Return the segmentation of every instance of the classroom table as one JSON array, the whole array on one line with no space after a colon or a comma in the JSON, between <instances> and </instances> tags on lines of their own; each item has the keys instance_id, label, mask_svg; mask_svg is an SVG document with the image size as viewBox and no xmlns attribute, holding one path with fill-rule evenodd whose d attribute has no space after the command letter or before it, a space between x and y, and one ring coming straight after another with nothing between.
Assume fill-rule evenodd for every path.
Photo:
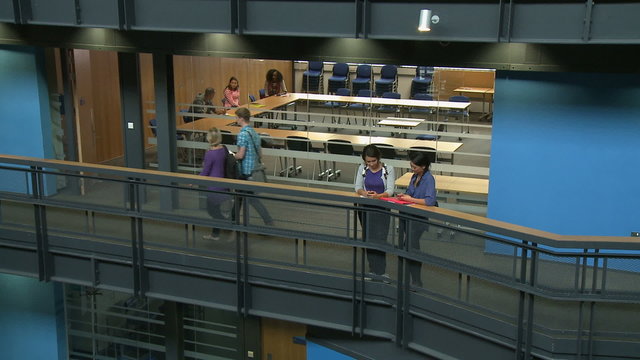
<instances>
[{"instance_id":1,"label":"classroom table","mask_svg":"<svg viewBox=\"0 0 640 360\"><path fill-rule=\"evenodd\" d=\"M488 195L489 181L488 179L482 179L465 177L438 175L433 175L436 183L436 189L443 191L460 192L484 195ZM412 172L408 172L397 179L395 183L397 187L405 188L408 187L410 180L413 174Z\"/></svg>"},{"instance_id":2,"label":"classroom table","mask_svg":"<svg viewBox=\"0 0 640 360\"><path fill-rule=\"evenodd\" d=\"M460 110L466 110L471 103L429 100L395 99L372 97L365 97L343 96L318 94L296 93L286 93L288 94L272 96L247 104L242 105L241 107L248 107L251 112L252 116L258 116L267 111L300 101L317 102L333 102L349 104L354 103L367 104L379 106L380 105L385 105L407 107L442 108ZM234 116L236 108L227 110L226 115Z\"/></svg>"},{"instance_id":3,"label":"classroom table","mask_svg":"<svg viewBox=\"0 0 640 360\"><path fill-rule=\"evenodd\" d=\"M461 96L466 93L471 94L482 94L482 112L483 114L481 118L490 118L492 113L492 105L494 92L494 88L472 87L461 87L454 89L454 92L458 92ZM485 104L487 101L486 95L490 95L489 104L489 111L485 113Z\"/></svg>"},{"instance_id":4,"label":"classroom table","mask_svg":"<svg viewBox=\"0 0 640 360\"><path fill-rule=\"evenodd\" d=\"M374 143L387 144L399 149L408 149L412 147L430 147L435 149L439 152L452 153L463 145L459 142L453 142L409 139L389 137L339 134L335 133L289 130L260 128L256 128L255 131L261 134L266 134L275 139L285 139L290 136L299 136L307 138L312 142L321 143L325 143L330 140L346 140L357 146L362 146ZM229 118L213 118L205 117L190 123L180 125L176 128L181 131L190 131L205 132L212 127L231 132L231 134L237 134L241 128L234 125L236 122Z\"/></svg>"}]
</instances>

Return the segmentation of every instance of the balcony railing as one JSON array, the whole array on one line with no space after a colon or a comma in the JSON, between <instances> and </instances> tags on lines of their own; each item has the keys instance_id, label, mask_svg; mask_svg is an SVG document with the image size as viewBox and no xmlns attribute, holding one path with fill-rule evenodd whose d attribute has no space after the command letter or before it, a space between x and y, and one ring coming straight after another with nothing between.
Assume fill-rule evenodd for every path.
<instances>
[{"instance_id":1,"label":"balcony railing","mask_svg":"<svg viewBox=\"0 0 640 360\"><path fill-rule=\"evenodd\" d=\"M352 193L144 170L0 155L2 186L0 194L0 271L38 277L43 281L60 281L236 311L240 314L274 317L384 338L432 356L445 353L458 359L482 350L492 358L537 358L593 356L600 359L637 355L640 341L640 325L636 318L640 300L640 242L631 238L562 236L441 208L399 205L359 197ZM387 277L368 273L371 249L383 252ZM265 222L250 204L260 200L274 220ZM208 201L221 205L215 219L206 210ZM416 262L420 264L421 284L409 273ZM390 221L386 234L378 227L381 218ZM213 227L221 229L219 239L207 238ZM441 335L464 342L438 341Z\"/></svg>"}]
</instances>

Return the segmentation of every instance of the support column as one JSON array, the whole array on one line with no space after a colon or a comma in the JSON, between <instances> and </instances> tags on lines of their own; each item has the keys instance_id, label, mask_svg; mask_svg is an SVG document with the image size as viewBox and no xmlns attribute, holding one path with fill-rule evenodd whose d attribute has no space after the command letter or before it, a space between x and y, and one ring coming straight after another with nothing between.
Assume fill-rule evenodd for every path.
<instances>
[{"instance_id":1,"label":"support column","mask_svg":"<svg viewBox=\"0 0 640 360\"><path fill-rule=\"evenodd\" d=\"M144 128L141 103L142 101L138 54L134 53L118 53L118 60L120 83L121 103L123 136L125 148L124 157L126 167L142 169L144 166Z\"/></svg>"},{"instance_id":2,"label":"support column","mask_svg":"<svg viewBox=\"0 0 640 360\"><path fill-rule=\"evenodd\" d=\"M153 53L153 60L154 83L155 95L155 107L157 126L157 149L158 167L159 171L173 172L177 171L176 142L175 94L174 89L173 56L170 54L165 54ZM170 190L160 197L160 205L162 210L169 211L177 207L178 201L178 192Z\"/></svg>"},{"instance_id":3,"label":"support column","mask_svg":"<svg viewBox=\"0 0 640 360\"><path fill-rule=\"evenodd\" d=\"M168 359L184 359L184 333L183 328L184 306L182 304L170 301L166 301L164 304L165 328L165 335L166 357Z\"/></svg>"}]
</instances>

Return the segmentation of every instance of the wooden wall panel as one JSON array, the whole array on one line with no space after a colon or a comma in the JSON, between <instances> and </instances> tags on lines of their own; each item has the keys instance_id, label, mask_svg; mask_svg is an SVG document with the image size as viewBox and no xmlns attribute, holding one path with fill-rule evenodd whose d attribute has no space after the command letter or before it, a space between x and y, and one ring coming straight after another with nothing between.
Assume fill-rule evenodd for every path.
<instances>
[{"instance_id":1,"label":"wooden wall panel","mask_svg":"<svg viewBox=\"0 0 640 360\"><path fill-rule=\"evenodd\" d=\"M121 108L117 52L109 51L91 51L90 55L92 72L93 98L93 115L95 130L95 137L97 162L104 162L124 155L123 140L123 133L121 117Z\"/></svg>"},{"instance_id":2,"label":"wooden wall panel","mask_svg":"<svg viewBox=\"0 0 640 360\"><path fill-rule=\"evenodd\" d=\"M262 317L261 323L262 360L266 360L270 359L277 360L281 359L292 360L306 360L306 347L299 344L294 344L292 340L294 336L299 336L304 337L306 334L306 325L266 318Z\"/></svg>"},{"instance_id":3,"label":"wooden wall panel","mask_svg":"<svg viewBox=\"0 0 640 360\"><path fill-rule=\"evenodd\" d=\"M292 61L287 61L209 57L188 56L174 56L174 69L176 101L178 110L187 108L197 94L203 92L208 87L212 87L216 90L215 105L221 105L222 93L232 75L239 80L241 95L241 103L247 103L249 93L257 97L259 89L263 88L267 70L274 68L282 72L288 89L292 92L293 80ZM178 124L183 120L178 117Z\"/></svg>"},{"instance_id":4,"label":"wooden wall panel","mask_svg":"<svg viewBox=\"0 0 640 360\"><path fill-rule=\"evenodd\" d=\"M491 70L461 69L446 69L436 68L433 79L433 89L439 100L445 100L454 95L459 95L459 93L455 93L453 90L459 87L473 87L494 88L495 78L495 71Z\"/></svg>"},{"instance_id":5,"label":"wooden wall panel","mask_svg":"<svg viewBox=\"0 0 640 360\"><path fill-rule=\"evenodd\" d=\"M75 77L74 102L76 110L76 125L78 144L78 160L82 162L96 163L97 161L94 131L93 108L93 95L92 74L90 55L90 50L79 50L77 49L73 51L74 57Z\"/></svg>"}]
</instances>

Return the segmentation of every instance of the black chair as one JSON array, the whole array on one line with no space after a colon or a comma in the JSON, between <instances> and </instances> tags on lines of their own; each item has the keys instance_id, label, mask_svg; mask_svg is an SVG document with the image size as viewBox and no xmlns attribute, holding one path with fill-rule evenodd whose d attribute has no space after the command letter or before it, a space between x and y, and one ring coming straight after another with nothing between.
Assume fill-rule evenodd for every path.
<instances>
[{"instance_id":1,"label":"black chair","mask_svg":"<svg viewBox=\"0 0 640 360\"><path fill-rule=\"evenodd\" d=\"M377 115L380 116L383 114L396 115L399 111L399 107L396 105L380 105L376 110ZM382 97L382 98L391 99L401 99L401 95L399 93L391 92L385 92Z\"/></svg>"},{"instance_id":2,"label":"black chair","mask_svg":"<svg viewBox=\"0 0 640 360\"><path fill-rule=\"evenodd\" d=\"M422 93L431 93L430 88L431 88L433 72L434 72L433 67L421 66L416 67L416 76L412 80L410 95L412 99L415 94Z\"/></svg>"},{"instance_id":3,"label":"black chair","mask_svg":"<svg viewBox=\"0 0 640 360\"><path fill-rule=\"evenodd\" d=\"M397 67L394 65L384 65L381 70L381 78L375 81L375 89L377 96L381 96L386 92L396 92L397 88Z\"/></svg>"},{"instance_id":4,"label":"black chair","mask_svg":"<svg viewBox=\"0 0 640 360\"><path fill-rule=\"evenodd\" d=\"M333 67L333 72L332 76L328 80L328 93L333 94L340 88L348 88L349 78L349 66L345 63L336 63Z\"/></svg>"},{"instance_id":5,"label":"black chair","mask_svg":"<svg viewBox=\"0 0 640 360\"><path fill-rule=\"evenodd\" d=\"M437 161L437 156L436 149L435 149L431 147L427 147L415 146L416 147L412 147L409 149L409 153L416 152L421 152L425 154L431 163L436 163Z\"/></svg>"},{"instance_id":6,"label":"black chair","mask_svg":"<svg viewBox=\"0 0 640 360\"><path fill-rule=\"evenodd\" d=\"M339 116L340 112L340 109L343 109L347 108L348 104L342 102L334 101L328 101L323 104L322 107L330 109L331 113L331 117L332 123L336 123L336 119L334 115L334 109L336 109ZM346 88L338 88L335 95L340 96L350 96L350 90ZM340 124L340 118L338 115L337 123ZM324 123L325 116L323 116L322 122ZM347 118L347 123L350 124L349 118ZM328 129L331 131L331 128Z\"/></svg>"},{"instance_id":7,"label":"black chair","mask_svg":"<svg viewBox=\"0 0 640 360\"><path fill-rule=\"evenodd\" d=\"M351 81L352 85L352 94L357 94L364 89L369 90L371 87L372 69L370 65L362 64L357 66L356 73L356 77Z\"/></svg>"},{"instance_id":8,"label":"black chair","mask_svg":"<svg viewBox=\"0 0 640 360\"><path fill-rule=\"evenodd\" d=\"M231 145L235 145L236 143L236 136L234 135L232 135L231 131L225 130L220 130L221 135L222 137L221 142L222 144Z\"/></svg>"},{"instance_id":9,"label":"black chair","mask_svg":"<svg viewBox=\"0 0 640 360\"><path fill-rule=\"evenodd\" d=\"M367 125L366 124L366 112L372 107L368 104L362 103L351 103L347 108L354 111L354 115L356 115L356 112L361 112L363 117L363 126ZM372 90L368 89L362 89L357 92L357 97L362 97L371 98L374 94ZM355 124L357 125L357 119L354 119ZM362 130L359 130L360 134Z\"/></svg>"},{"instance_id":10,"label":"black chair","mask_svg":"<svg viewBox=\"0 0 640 360\"><path fill-rule=\"evenodd\" d=\"M327 149L327 153L337 155L347 155L351 156L355 154L353 146L350 141L346 140L338 139L332 139L328 140L326 148ZM323 172L319 174L319 180L326 176L328 181L336 179L340 176L341 170L337 169L336 161L335 160L331 162L333 166L331 169L327 169Z\"/></svg>"},{"instance_id":11,"label":"black chair","mask_svg":"<svg viewBox=\"0 0 640 360\"><path fill-rule=\"evenodd\" d=\"M464 122L469 123L469 112L468 107L467 109L461 110L453 109L449 109L444 112L445 118L444 122L447 122L449 117L453 117L460 118L463 124L461 126L461 133L464 133ZM451 96L449 99L450 102L458 102L467 103L471 101L467 96L457 95L455 96Z\"/></svg>"},{"instance_id":12,"label":"black chair","mask_svg":"<svg viewBox=\"0 0 640 360\"><path fill-rule=\"evenodd\" d=\"M313 93L323 93L323 71L324 65L322 61L308 61L308 70L303 73L302 84L302 88L304 92Z\"/></svg>"},{"instance_id":13,"label":"black chair","mask_svg":"<svg viewBox=\"0 0 640 360\"><path fill-rule=\"evenodd\" d=\"M306 137L298 136L288 136L285 141L285 146L287 150L291 151L295 151L308 152L312 149L310 140ZM284 166L280 172L280 176L296 176L302 172L302 166L297 165L297 156L291 156L293 165L291 166L288 165L288 161L289 157L285 157L284 162Z\"/></svg>"},{"instance_id":14,"label":"black chair","mask_svg":"<svg viewBox=\"0 0 640 360\"><path fill-rule=\"evenodd\" d=\"M383 158L390 159L395 159L398 157L397 153L395 149L392 145L379 143L375 143L377 144L371 144L375 146L380 150L382 159Z\"/></svg>"},{"instance_id":15,"label":"black chair","mask_svg":"<svg viewBox=\"0 0 640 360\"><path fill-rule=\"evenodd\" d=\"M408 113L410 117L414 117L414 115L417 117L422 118L426 120L431 120L432 116L435 112L434 108L422 107L413 107L409 109ZM420 100L429 101L434 99L431 95L424 93L417 93L413 95L413 100ZM429 122L428 128L431 129L432 127Z\"/></svg>"}]
</instances>

